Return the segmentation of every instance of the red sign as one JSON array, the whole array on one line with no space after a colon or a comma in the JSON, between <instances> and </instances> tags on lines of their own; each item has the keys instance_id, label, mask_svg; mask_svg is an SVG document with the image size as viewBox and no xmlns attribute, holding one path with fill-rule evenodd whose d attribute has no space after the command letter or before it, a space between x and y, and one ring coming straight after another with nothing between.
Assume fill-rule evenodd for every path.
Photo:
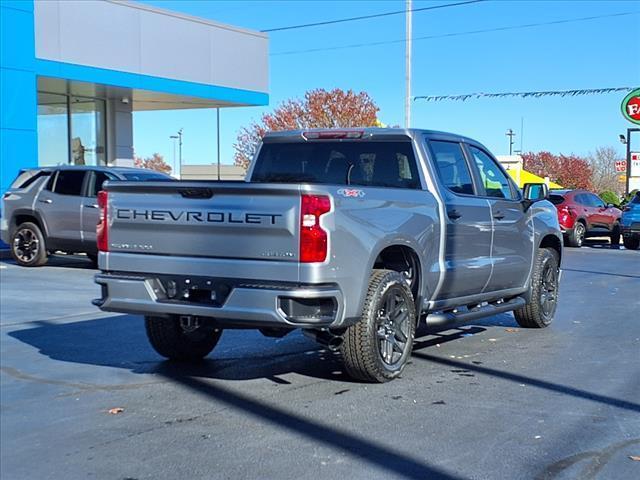
<instances>
[{"instance_id":1,"label":"red sign","mask_svg":"<svg viewBox=\"0 0 640 480\"><path fill-rule=\"evenodd\" d=\"M615 171L618 172L626 172L626 160L619 160L615 161Z\"/></svg>"},{"instance_id":2,"label":"red sign","mask_svg":"<svg viewBox=\"0 0 640 480\"><path fill-rule=\"evenodd\" d=\"M623 99L621 107L622 112L625 118L633 123L640 124L640 89L636 89L629 94Z\"/></svg>"}]
</instances>

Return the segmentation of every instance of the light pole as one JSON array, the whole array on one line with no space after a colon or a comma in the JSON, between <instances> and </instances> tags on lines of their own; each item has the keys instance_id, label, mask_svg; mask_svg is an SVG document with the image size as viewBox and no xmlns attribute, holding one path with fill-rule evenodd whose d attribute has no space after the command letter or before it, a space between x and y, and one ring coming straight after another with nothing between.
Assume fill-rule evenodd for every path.
<instances>
[{"instance_id":1,"label":"light pole","mask_svg":"<svg viewBox=\"0 0 640 480\"><path fill-rule=\"evenodd\" d=\"M173 140L173 153L172 170L174 175L176 175L176 141L179 137L176 135L171 135L169 138Z\"/></svg>"},{"instance_id":2,"label":"light pole","mask_svg":"<svg viewBox=\"0 0 640 480\"><path fill-rule=\"evenodd\" d=\"M175 164L175 140L178 139L179 153L179 171L178 178L181 179L182 169L182 142L183 128L180 128L177 133L177 135L172 135L168 138L174 139L174 166Z\"/></svg>"},{"instance_id":3,"label":"light pole","mask_svg":"<svg viewBox=\"0 0 640 480\"><path fill-rule=\"evenodd\" d=\"M216 108L216 126L217 148L217 179L219 182L221 178L220 175L220 169L221 167L220 160L220 107Z\"/></svg>"},{"instance_id":4,"label":"light pole","mask_svg":"<svg viewBox=\"0 0 640 480\"><path fill-rule=\"evenodd\" d=\"M511 156L513 152L513 148L514 142L513 137L516 136L512 129L508 129L505 135L509 137L509 155Z\"/></svg>"},{"instance_id":5,"label":"light pole","mask_svg":"<svg viewBox=\"0 0 640 480\"><path fill-rule=\"evenodd\" d=\"M412 0L406 0L406 29L405 52L405 86L406 90L405 95L405 128L410 128L411 122L411 69L412 71L411 64L412 42L411 35L412 37Z\"/></svg>"}]
</instances>

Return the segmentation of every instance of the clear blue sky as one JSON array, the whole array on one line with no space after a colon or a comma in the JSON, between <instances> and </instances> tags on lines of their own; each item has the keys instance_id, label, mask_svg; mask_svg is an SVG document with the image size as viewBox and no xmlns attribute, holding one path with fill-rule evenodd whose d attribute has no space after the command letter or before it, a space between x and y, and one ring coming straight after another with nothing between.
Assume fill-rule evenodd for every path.
<instances>
[{"instance_id":1,"label":"clear blue sky","mask_svg":"<svg viewBox=\"0 0 640 480\"><path fill-rule=\"evenodd\" d=\"M587 21L472 35L416 41L413 48L413 95L640 86L640 14ZM307 89L336 87L368 92L380 108L379 119L388 124L403 124L404 72L404 43L292 55L276 55L280 52L402 39L406 34L403 14L368 20L280 32L270 33L270 107L227 109L221 111L221 147L223 163L231 163L237 130L288 98L302 96ZM612 145L623 155L624 149L616 137L632 125L621 116L620 105L624 93L566 98L475 100L464 102L413 102L413 127L452 131L480 140L496 154L508 153L506 130L513 127L517 134L515 148L519 150L521 138L520 123L524 117L523 150L585 155L599 146ZM413 37L636 11L640 13L640 1L495 1L413 14ZM206 1L144 0L150 5L256 30L404 9L404 1ZM134 120L134 139L136 154L146 156L158 151L171 163L173 151L169 135L184 127L184 163L212 163L216 161L215 110L135 113ZM414 1L414 8L453 2L449 1Z\"/></svg>"}]
</instances>

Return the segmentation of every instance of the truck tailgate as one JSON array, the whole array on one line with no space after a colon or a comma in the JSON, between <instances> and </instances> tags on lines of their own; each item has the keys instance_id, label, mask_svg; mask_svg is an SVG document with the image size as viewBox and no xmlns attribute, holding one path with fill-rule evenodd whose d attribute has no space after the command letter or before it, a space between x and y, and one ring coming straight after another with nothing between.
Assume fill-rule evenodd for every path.
<instances>
[{"instance_id":1,"label":"truck tailgate","mask_svg":"<svg viewBox=\"0 0 640 480\"><path fill-rule=\"evenodd\" d=\"M123 182L107 183L103 187L108 193L108 251L179 256L262 260L297 261L299 256L299 224L300 190L297 185L250 184L239 182L151 182L145 183Z\"/></svg>"}]
</instances>

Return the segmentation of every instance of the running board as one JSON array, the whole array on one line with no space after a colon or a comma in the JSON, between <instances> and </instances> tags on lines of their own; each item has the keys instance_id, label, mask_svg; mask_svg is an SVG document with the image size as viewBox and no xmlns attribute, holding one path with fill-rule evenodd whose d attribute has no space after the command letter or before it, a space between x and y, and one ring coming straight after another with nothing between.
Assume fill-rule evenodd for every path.
<instances>
[{"instance_id":1,"label":"running board","mask_svg":"<svg viewBox=\"0 0 640 480\"><path fill-rule=\"evenodd\" d=\"M458 312L454 310L440 313L428 314L426 318L426 322L427 326L436 326L449 323L466 322L480 318L486 317L514 310L525 306L526 302L523 297L515 297L508 301L494 302L481 306Z\"/></svg>"}]
</instances>

